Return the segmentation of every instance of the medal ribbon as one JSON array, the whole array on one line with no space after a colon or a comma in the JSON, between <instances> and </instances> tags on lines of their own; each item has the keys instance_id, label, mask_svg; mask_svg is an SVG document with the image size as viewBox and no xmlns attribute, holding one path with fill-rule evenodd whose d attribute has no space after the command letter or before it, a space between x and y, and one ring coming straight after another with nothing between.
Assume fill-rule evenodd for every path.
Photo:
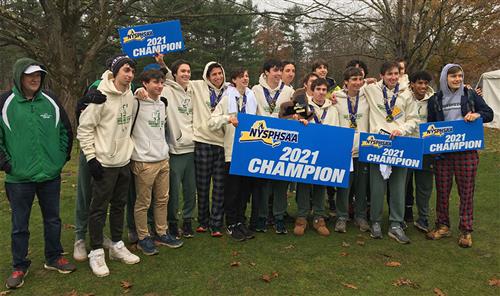
<instances>
[{"instance_id":1,"label":"medal ribbon","mask_svg":"<svg viewBox=\"0 0 500 296\"><path fill-rule=\"evenodd\" d=\"M348 107L349 117L351 122L351 126L357 126L356 123L356 117L358 109L359 103L359 92L356 96L356 99L354 107L353 108L351 100L349 96L347 96Z\"/></svg>"},{"instance_id":2,"label":"medal ribbon","mask_svg":"<svg viewBox=\"0 0 500 296\"><path fill-rule=\"evenodd\" d=\"M387 88L385 84L384 85L383 89L384 103L387 115L390 118L392 118L392 115L396 100L398 95L399 89L399 83L397 83L394 90L394 93L391 99L390 104L389 106L389 102L387 92Z\"/></svg>"},{"instance_id":3,"label":"medal ribbon","mask_svg":"<svg viewBox=\"0 0 500 296\"><path fill-rule=\"evenodd\" d=\"M327 109L323 109L323 114L322 112L321 118L318 118L318 117L313 106L311 105L309 105L310 109L313 110L313 117L316 124L322 124L323 121L326 117L327 113Z\"/></svg>"},{"instance_id":4,"label":"medal ribbon","mask_svg":"<svg viewBox=\"0 0 500 296\"><path fill-rule=\"evenodd\" d=\"M215 90L210 87L207 88L209 88L210 96L210 105L213 110L220 101L224 91L222 88L219 94L220 95L216 95L216 94Z\"/></svg>"},{"instance_id":5,"label":"medal ribbon","mask_svg":"<svg viewBox=\"0 0 500 296\"><path fill-rule=\"evenodd\" d=\"M275 104L281 92L284 87L284 83L282 82L280 87L278 91L275 93L274 97L271 97L270 92L267 88L263 87L264 94L267 102L271 110L270 114L274 112Z\"/></svg>"},{"instance_id":6,"label":"medal ribbon","mask_svg":"<svg viewBox=\"0 0 500 296\"><path fill-rule=\"evenodd\" d=\"M237 96L236 101L238 108L238 112L241 113L246 113L246 109L247 97L245 93L243 96L242 107L241 105L241 109L240 111L239 101L240 97L238 97Z\"/></svg>"}]
</instances>

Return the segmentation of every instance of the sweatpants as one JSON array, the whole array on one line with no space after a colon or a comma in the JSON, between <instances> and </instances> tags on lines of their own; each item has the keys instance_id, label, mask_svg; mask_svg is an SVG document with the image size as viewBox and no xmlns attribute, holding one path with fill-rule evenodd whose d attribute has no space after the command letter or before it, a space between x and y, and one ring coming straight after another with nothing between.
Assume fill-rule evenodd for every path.
<instances>
[{"instance_id":1,"label":"sweatpants","mask_svg":"<svg viewBox=\"0 0 500 296\"><path fill-rule=\"evenodd\" d=\"M261 179L260 185L262 189L262 197L260 201L259 212L259 219L267 219L269 211L268 205L270 196L273 196L273 215L276 220L282 220L286 211L287 207L287 195L288 181L273 180L265 179Z\"/></svg>"},{"instance_id":2,"label":"sweatpants","mask_svg":"<svg viewBox=\"0 0 500 296\"><path fill-rule=\"evenodd\" d=\"M178 220L179 202L181 194L181 188L183 198L182 217L184 222L191 222L196 202L195 166L194 161L194 152L182 154L170 154L170 195L168 203L168 223L178 224Z\"/></svg>"},{"instance_id":3,"label":"sweatpants","mask_svg":"<svg viewBox=\"0 0 500 296\"><path fill-rule=\"evenodd\" d=\"M126 204L128 193L130 178L130 166L128 164L122 167L111 168L103 167L103 178L98 181L92 178L92 197L89 209L89 216L88 223L89 227L90 245L93 250L102 248L103 238L103 230L108 212L109 205L109 223L112 242L117 242L122 240L124 216L124 209Z\"/></svg>"},{"instance_id":4,"label":"sweatpants","mask_svg":"<svg viewBox=\"0 0 500 296\"><path fill-rule=\"evenodd\" d=\"M412 169L408 169L407 180L407 187L405 206L407 208L412 208L414 203L413 199L413 187L415 188L415 197L418 213L418 222L428 222L429 212L429 201L432 193L433 183L433 156L429 155L424 155L422 169L420 170ZM414 178L415 182L415 186L408 186L412 183ZM412 188L412 192L408 192L410 187Z\"/></svg>"},{"instance_id":5,"label":"sweatpants","mask_svg":"<svg viewBox=\"0 0 500 296\"><path fill-rule=\"evenodd\" d=\"M355 218L361 218L366 220L367 198L367 191L369 164L363 162L359 162L358 158L353 158L354 171L350 173L349 184L348 188L337 187L337 198L336 202L337 210L337 217L347 219L349 216L349 199L350 193L354 193L354 208Z\"/></svg>"},{"instance_id":6,"label":"sweatpants","mask_svg":"<svg viewBox=\"0 0 500 296\"><path fill-rule=\"evenodd\" d=\"M88 226L88 211L90 204L92 195L91 184L91 177L88 166L86 158L82 151L80 151L79 158L78 170L77 183L77 191L75 211L75 230L76 240L85 240L86 235Z\"/></svg>"},{"instance_id":7,"label":"sweatpants","mask_svg":"<svg viewBox=\"0 0 500 296\"><path fill-rule=\"evenodd\" d=\"M459 229L463 232L473 232L473 201L475 185L475 179L479 162L478 152L475 149L470 151L458 152L442 154L440 159L436 160L435 171L437 199L436 202L436 212L437 220L436 224L450 226L449 213L449 198L453 182L453 176L455 176L458 192L460 199L459 211L460 215L459 224Z\"/></svg>"},{"instance_id":8,"label":"sweatpants","mask_svg":"<svg viewBox=\"0 0 500 296\"><path fill-rule=\"evenodd\" d=\"M297 217L305 218L306 219L312 207L314 218L325 218L325 210L326 186L302 183L297 183L296 195L297 205Z\"/></svg>"},{"instance_id":9,"label":"sweatpants","mask_svg":"<svg viewBox=\"0 0 500 296\"><path fill-rule=\"evenodd\" d=\"M195 163L196 183L198 202L198 220L199 224L205 227L221 227L224 213L224 201L225 157L223 147L199 142L195 142ZM210 209L210 186L212 182L212 200Z\"/></svg>"},{"instance_id":10,"label":"sweatpants","mask_svg":"<svg viewBox=\"0 0 500 296\"><path fill-rule=\"evenodd\" d=\"M166 234L167 224L167 205L169 197L169 159L161 161L149 163L145 162L139 162L133 161L131 164L132 171L135 176L135 182L137 194L134 210L134 216L138 238L141 240L149 236L148 225L148 210L152 205L154 216L156 234L161 235ZM154 193L154 198L152 203L152 196Z\"/></svg>"},{"instance_id":11,"label":"sweatpants","mask_svg":"<svg viewBox=\"0 0 500 296\"><path fill-rule=\"evenodd\" d=\"M370 164L370 184L371 198L370 217L372 223L381 223L383 214L383 208L387 187L389 186L390 190L389 209L389 216L390 226L393 227L400 226L404 219L405 197L406 178L407 168L392 166L392 172L388 180L384 180L379 168L379 164Z\"/></svg>"}]
</instances>

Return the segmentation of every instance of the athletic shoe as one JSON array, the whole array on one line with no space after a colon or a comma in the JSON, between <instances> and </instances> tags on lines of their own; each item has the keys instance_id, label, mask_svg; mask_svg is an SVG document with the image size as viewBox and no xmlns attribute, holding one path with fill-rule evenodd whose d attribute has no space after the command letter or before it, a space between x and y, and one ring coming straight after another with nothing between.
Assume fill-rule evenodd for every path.
<instances>
[{"instance_id":1,"label":"athletic shoe","mask_svg":"<svg viewBox=\"0 0 500 296\"><path fill-rule=\"evenodd\" d=\"M448 226L444 225L438 225L435 229L427 233L426 237L427 239L436 240L446 237L450 237L451 236L451 232Z\"/></svg>"},{"instance_id":2,"label":"athletic shoe","mask_svg":"<svg viewBox=\"0 0 500 296\"><path fill-rule=\"evenodd\" d=\"M208 227L203 225L199 225L196 229L196 232L200 233L204 233L208 231Z\"/></svg>"},{"instance_id":3,"label":"athletic shoe","mask_svg":"<svg viewBox=\"0 0 500 296\"><path fill-rule=\"evenodd\" d=\"M240 223L237 224L237 227L242 234L244 235L245 239L253 239L255 236L254 232L250 231L246 226L245 224L240 222Z\"/></svg>"},{"instance_id":4,"label":"athletic shoe","mask_svg":"<svg viewBox=\"0 0 500 296\"><path fill-rule=\"evenodd\" d=\"M237 224L234 224L227 226L227 232L231 237L233 239L237 241L243 241L245 240L245 236L244 235L237 226Z\"/></svg>"},{"instance_id":5,"label":"athletic shoe","mask_svg":"<svg viewBox=\"0 0 500 296\"><path fill-rule=\"evenodd\" d=\"M388 232L388 236L394 239L399 243L403 244L407 244L410 243L410 240L406 235L404 231L401 227L397 226L392 226Z\"/></svg>"},{"instance_id":6,"label":"athletic shoe","mask_svg":"<svg viewBox=\"0 0 500 296\"><path fill-rule=\"evenodd\" d=\"M103 237L103 242L102 244L103 248L108 249L112 247L113 243L108 237L104 236Z\"/></svg>"},{"instance_id":7,"label":"athletic shoe","mask_svg":"<svg viewBox=\"0 0 500 296\"><path fill-rule=\"evenodd\" d=\"M257 224L255 230L257 232L263 232L263 233L267 232L267 219L265 218L259 217L257 221Z\"/></svg>"},{"instance_id":8,"label":"athletic shoe","mask_svg":"<svg viewBox=\"0 0 500 296\"><path fill-rule=\"evenodd\" d=\"M74 245L73 258L77 261L82 262L87 260L88 253L87 252L85 242L83 239L78 239L80 240L75 241Z\"/></svg>"},{"instance_id":9,"label":"athletic shoe","mask_svg":"<svg viewBox=\"0 0 500 296\"><path fill-rule=\"evenodd\" d=\"M214 227L216 226L212 227L211 228L211 236L217 238L219 238L223 236L222 230L218 227Z\"/></svg>"},{"instance_id":10,"label":"athletic shoe","mask_svg":"<svg viewBox=\"0 0 500 296\"><path fill-rule=\"evenodd\" d=\"M44 268L48 270L54 270L60 272L58 273L66 274L70 273L76 270L76 266L68 261L67 259L61 256L55 262L51 263L46 263L44 264Z\"/></svg>"},{"instance_id":11,"label":"athletic shoe","mask_svg":"<svg viewBox=\"0 0 500 296\"><path fill-rule=\"evenodd\" d=\"M130 230L129 228L128 233L128 240L130 244L134 244L138 243L139 240L138 235L136 230Z\"/></svg>"},{"instance_id":12,"label":"athletic shoe","mask_svg":"<svg viewBox=\"0 0 500 296\"><path fill-rule=\"evenodd\" d=\"M154 243L151 237L147 237L143 239L138 241L137 246L138 249L140 250L146 255L150 256L155 255L159 253L158 249L156 248Z\"/></svg>"},{"instance_id":13,"label":"athletic shoe","mask_svg":"<svg viewBox=\"0 0 500 296\"><path fill-rule=\"evenodd\" d=\"M137 256L133 254L128 250L122 240L118 242L113 244L113 245L109 250L109 256L111 260L115 260L120 261L126 264L135 264L140 262L140 258Z\"/></svg>"},{"instance_id":14,"label":"athletic shoe","mask_svg":"<svg viewBox=\"0 0 500 296\"><path fill-rule=\"evenodd\" d=\"M283 219L276 219L275 222L275 233L278 234L286 234L288 233Z\"/></svg>"},{"instance_id":15,"label":"athletic shoe","mask_svg":"<svg viewBox=\"0 0 500 296\"><path fill-rule=\"evenodd\" d=\"M329 236L330 234L330 232L326 225L324 218L317 218L313 220L313 228L317 231L319 235L324 236Z\"/></svg>"},{"instance_id":16,"label":"athletic shoe","mask_svg":"<svg viewBox=\"0 0 500 296\"><path fill-rule=\"evenodd\" d=\"M89 260L89 264L92 271L97 277L104 277L109 275L109 270L106 264L104 251L101 247L100 249L92 250L89 254L88 256Z\"/></svg>"},{"instance_id":17,"label":"athletic shoe","mask_svg":"<svg viewBox=\"0 0 500 296\"><path fill-rule=\"evenodd\" d=\"M414 222L414 226L419 230L425 233L428 233L429 231L428 221L426 220L422 220L418 219L418 220Z\"/></svg>"},{"instance_id":18,"label":"athletic shoe","mask_svg":"<svg viewBox=\"0 0 500 296\"><path fill-rule=\"evenodd\" d=\"M335 225L334 231L337 232L342 233L346 233L346 226L347 222L345 218L338 218Z\"/></svg>"},{"instance_id":19,"label":"athletic shoe","mask_svg":"<svg viewBox=\"0 0 500 296\"><path fill-rule=\"evenodd\" d=\"M24 283L24 278L27 276L28 272L27 270L25 271L18 269L17 269L13 271L9 277L6 282L6 287L9 289L13 289L20 288Z\"/></svg>"},{"instance_id":20,"label":"athletic shoe","mask_svg":"<svg viewBox=\"0 0 500 296\"><path fill-rule=\"evenodd\" d=\"M459 237L458 244L460 247L464 248L468 248L472 247L472 237L470 232L462 232Z\"/></svg>"},{"instance_id":21,"label":"athletic shoe","mask_svg":"<svg viewBox=\"0 0 500 296\"><path fill-rule=\"evenodd\" d=\"M178 248L183 246L183 241L173 236L169 233L167 233L167 234L155 237L155 242L156 244L166 246L170 248Z\"/></svg>"},{"instance_id":22,"label":"athletic shoe","mask_svg":"<svg viewBox=\"0 0 500 296\"><path fill-rule=\"evenodd\" d=\"M178 227L177 223L168 223L168 230L169 234L173 236L178 239L180 239L181 238Z\"/></svg>"},{"instance_id":23,"label":"athletic shoe","mask_svg":"<svg viewBox=\"0 0 500 296\"><path fill-rule=\"evenodd\" d=\"M182 226L182 235L186 238L192 238L194 237L194 233L192 228L192 224L191 221L187 222L188 221L185 221Z\"/></svg>"},{"instance_id":24,"label":"athletic shoe","mask_svg":"<svg viewBox=\"0 0 500 296\"><path fill-rule=\"evenodd\" d=\"M370 227L366 219L362 218L356 218L354 222L359 228L360 231L362 232L366 232L370 230Z\"/></svg>"},{"instance_id":25,"label":"athletic shoe","mask_svg":"<svg viewBox=\"0 0 500 296\"><path fill-rule=\"evenodd\" d=\"M376 222L374 223L372 223L370 236L375 239L382 239L382 237L383 237L380 223Z\"/></svg>"}]
</instances>

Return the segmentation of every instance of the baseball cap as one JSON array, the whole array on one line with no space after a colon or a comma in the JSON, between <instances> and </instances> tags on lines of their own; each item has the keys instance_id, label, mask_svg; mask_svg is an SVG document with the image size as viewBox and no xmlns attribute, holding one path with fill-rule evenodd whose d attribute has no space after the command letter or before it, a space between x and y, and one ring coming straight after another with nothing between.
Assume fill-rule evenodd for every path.
<instances>
[{"instance_id":1,"label":"baseball cap","mask_svg":"<svg viewBox=\"0 0 500 296\"><path fill-rule=\"evenodd\" d=\"M47 73L47 71L43 69L38 65L31 65L22 73L27 74L31 74L37 72L42 72Z\"/></svg>"}]
</instances>

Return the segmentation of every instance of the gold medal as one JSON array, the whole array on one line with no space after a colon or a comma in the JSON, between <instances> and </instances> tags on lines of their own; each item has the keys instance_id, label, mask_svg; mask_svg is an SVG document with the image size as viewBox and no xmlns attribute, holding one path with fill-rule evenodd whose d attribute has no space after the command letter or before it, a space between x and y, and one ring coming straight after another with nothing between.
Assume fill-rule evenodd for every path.
<instances>
[{"instance_id":1,"label":"gold medal","mask_svg":"<svg viewBox=\"0 0 500 296\"><path fill-rule=\"evenodd\" d=\"M394 121L394 119L392 115L392 114L388 115L387 115L386 119L387 123L388 121L389 123Z\"/></svg>"},{"instance_id":2,"label":"gold medal","mask_svg":"<svg viewBox=\"0 0 500 296\"><path fill-rule=\"evenodd\" d=\"M357 129L357 123L356 122L352 122L351 120L350 127L350 128Z\"/></svg>"}]
</instances>

